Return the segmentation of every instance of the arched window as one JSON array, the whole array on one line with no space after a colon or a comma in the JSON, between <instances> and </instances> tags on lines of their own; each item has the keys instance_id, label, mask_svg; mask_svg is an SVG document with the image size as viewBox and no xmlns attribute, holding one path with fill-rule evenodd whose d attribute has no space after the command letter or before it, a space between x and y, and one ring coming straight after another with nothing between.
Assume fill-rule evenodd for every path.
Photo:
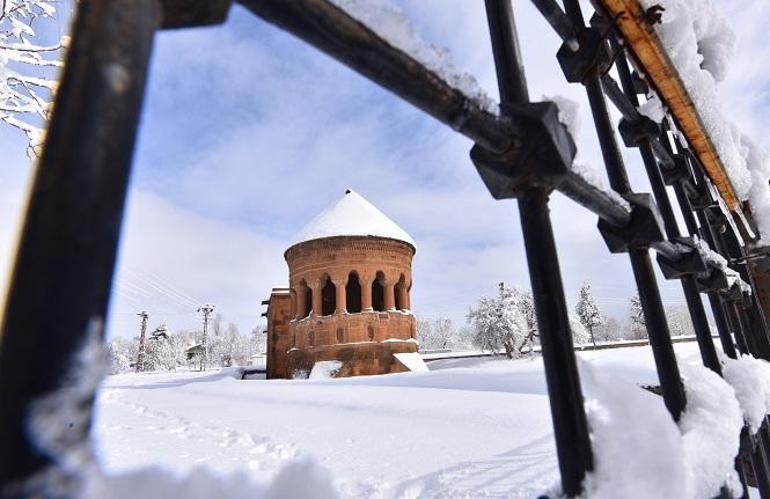
<instances>
[{"instance_id":1,"label":"arched window","mask_svg":"<svg viewBox=\"0 0 770 499\"><path fill-rule=\"evenodd\" d=\"M326 316L334 314L336 307L336 287L330 278L326 277L326 282L322 289L322 315Z\"/></svg>"},{"instance_id":2,"label":"arched window","mask_svg":"<svg viewBox=\"0 0 770 499\"><path fill-rule=\"evenodd\" d=\"M346 308L348 313L357 313L361 312L361 287L358 274L354 271L349 274L346 289Z\"/></svg>"},{"instance_id":3,"label":"arched window","mask_svg":"<svg viewBox=\"0 0 770 499\"><path fill-rule=\"evenodd\" d=\"M302 318L308 317L311 313L312 309L312 289L302 280L302 285L304 289L305 297L304 309L303 311Z\"/></svg>"},{"instance_id":4,"label":"arched window","mask_svg":"<svg viewBox=\"0 0 770 499\"><path fill-rule=\"evenodd\" d=\"M376 277L372 283L372 306L373 310L378 311L385 311L384 296L384 287L383 283L384 279L384 275L382 271L378 271Z\"/></svg>"},{"instance_id":5,"label":"arched window","mask_svg":"<svg viewBox=\"0 0 770 499\"><path fill-rule=\"evenodd\" d=\"M401 274L400 278L395 287L395 292L396 308L399 310L406 310L409 308L408 303L406 282L404 274Z\"/></svg>"}]
</instances>

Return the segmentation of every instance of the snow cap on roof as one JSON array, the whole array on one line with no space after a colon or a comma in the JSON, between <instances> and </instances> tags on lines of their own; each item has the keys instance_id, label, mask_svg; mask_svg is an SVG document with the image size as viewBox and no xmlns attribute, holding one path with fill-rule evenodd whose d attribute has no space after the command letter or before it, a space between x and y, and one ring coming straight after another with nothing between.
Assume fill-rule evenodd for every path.
<instances>
[{"instance_id":1,"label":"snow cap on roof","mask_svg":"<svg viewBox=\"0 0 770 499\"><path fill-rule=\"evenodd\" d=\"M416 249L416 244L411 236L366 199L351 189L346 189L344 195L308 223L292 240L291 246L304 242L317 239L340 236L368 236L388 238L406 242Z\"/></svg>"}]
</instances>

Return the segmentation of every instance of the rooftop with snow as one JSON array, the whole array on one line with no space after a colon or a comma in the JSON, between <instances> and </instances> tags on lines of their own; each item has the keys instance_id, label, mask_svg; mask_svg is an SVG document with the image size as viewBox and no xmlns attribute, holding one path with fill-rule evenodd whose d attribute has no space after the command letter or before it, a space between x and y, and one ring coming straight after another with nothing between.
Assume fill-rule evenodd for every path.
<instances>
[{"instance_id":1,"label":"rooftop with snow","mask_svg":"<svg viewBox=\"0 0 770 499\"><path fill-rule=\"evenodd\" d=\"M352 189L348 188L340 199L334 202L308 223L292 240L290 246L313 240L343 236L363 236L387 238L405 242L416 249L416 244L413 238L403 229L370 202Z\"/></svg>"}]
</instances>

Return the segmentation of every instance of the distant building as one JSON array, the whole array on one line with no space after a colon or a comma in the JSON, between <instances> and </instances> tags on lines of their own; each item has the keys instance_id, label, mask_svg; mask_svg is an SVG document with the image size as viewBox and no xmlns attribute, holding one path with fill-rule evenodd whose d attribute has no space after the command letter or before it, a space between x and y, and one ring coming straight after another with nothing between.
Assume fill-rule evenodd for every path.
<instances>
[{"instance_id":1,"label":"distant building","mask_svg":"<svg viewBox=\"0 0 770 499\"><path fill-rule=\"evenodd\" d=\"M410 309L410 292L412 284L412 259L416 250L415 242L406 232L360 195L348 189L343 197L309 223L284 254L289 268L289 288L274 288L268 300L263 302L267 309L267 378L285 378L306 376L318 361L338 361L337 377L407 371L406 365L416 360L415 319Z\"/></svg>"}]
</instances>

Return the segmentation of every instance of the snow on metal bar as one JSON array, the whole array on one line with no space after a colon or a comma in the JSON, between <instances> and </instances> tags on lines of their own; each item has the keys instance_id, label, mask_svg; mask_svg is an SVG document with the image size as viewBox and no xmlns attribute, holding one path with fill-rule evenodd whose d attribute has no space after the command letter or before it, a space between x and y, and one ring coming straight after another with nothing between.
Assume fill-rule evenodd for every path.
<instances>
[{"instance_id":1,"label":"snow on metal bar","mask_svg":"<svg viewBox=\"0 0 770 499\"><path fill-rule=\"evenodd\" d=\"M645 11L638 0L598 0L612 18L616 18L616 25L636 59L663 101L668 106L691 147L731 211L740 212L740 204L722 161L711 138L706 131L700 116L680 76L657 35L645 16Z\"/></svg>"}]
</instances>

